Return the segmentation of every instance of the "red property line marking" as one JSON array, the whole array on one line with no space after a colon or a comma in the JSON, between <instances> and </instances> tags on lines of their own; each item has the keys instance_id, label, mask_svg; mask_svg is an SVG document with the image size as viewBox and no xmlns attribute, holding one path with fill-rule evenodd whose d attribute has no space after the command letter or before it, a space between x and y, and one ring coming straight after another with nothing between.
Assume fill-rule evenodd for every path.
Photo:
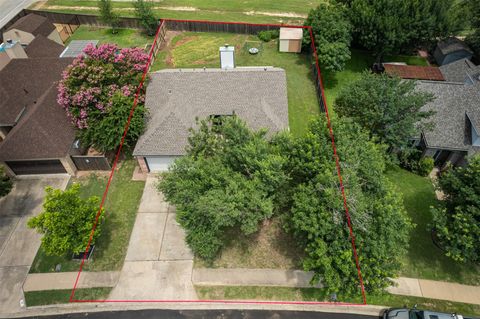
<instances>
[{"instance_id":1,"label":"red property line marking","mask_svg":"<svg viewBox=\"0 0 480 319\"><path fill-rule=\"evenodd\" d=\"M242 304L284 305L328 305L351 306L362 306L367 305L365 289L355 242L355 237L353 229L342 178L340 162L335 145L335 139L326 101L319 63L312 30L311 26L301 26L278 24L260 24L236 22L221 22L215 21L193 20L163 19L157 31L150 51L148 60L139 85L136 92L133 105L126 123L119 148L117 152L101 202L90 236L70 297L70 302L83 303L100 302L123 303L196 303ZM94 300L80 300L74 299L77 287L85 261L102 209L104 205L115 170L124 142L130 123L138 102L138 98L149 70L155 46L157 42L159 33L165 21L184 22L196 22L214 24L222 24L260 26L285 27L308 29L310 35L318 81L319 81L322 101L325 108L325 113L331 141L343 201L355 263L360 284L363 303L356 303L301 301L253 301L231 300L110 300L106 299Z\"/></svg>"}]
</instances>

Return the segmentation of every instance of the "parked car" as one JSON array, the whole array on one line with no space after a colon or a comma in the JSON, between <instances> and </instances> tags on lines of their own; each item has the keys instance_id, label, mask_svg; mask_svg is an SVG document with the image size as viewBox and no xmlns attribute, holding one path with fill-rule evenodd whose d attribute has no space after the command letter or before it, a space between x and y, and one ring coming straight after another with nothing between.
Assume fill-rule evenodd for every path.
<instances>
[{"instance_id":1,"label":"parked car","mask_svg":"<svg viewBox=\"0 0 480 319\"><path fill-rule=\"evenodd\" d=\"M434 312L434 311L416 309L416 306L412 309L404 308L394 308L386 310L383 315L383 319L474 319L472 318L468 318L458 314Z\"/></svg>"}]
</instances>

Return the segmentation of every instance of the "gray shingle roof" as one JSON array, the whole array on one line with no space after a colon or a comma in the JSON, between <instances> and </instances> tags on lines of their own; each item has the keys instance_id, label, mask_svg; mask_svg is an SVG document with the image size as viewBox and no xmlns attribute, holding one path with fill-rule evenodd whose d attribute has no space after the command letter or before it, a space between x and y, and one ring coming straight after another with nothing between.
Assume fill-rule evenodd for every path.
<instances>
[{"instance_id":1,"label":"gray shingle roof","mask_svg":"<svg viewBox=\"0 0 480 319\"><path fill-rule=\"evenodd\" d=\"M225 115L234 113L247 122L252 129L266 128L271 132L277 132L288 128L288 107L286 77L284 70L279 68L257 68L213 69L184 69L164 70L152 73L146 94L146 106L149 111L149 117L146 131L140 138L132 154L141 156L154 155L183 155L188 141L188 129L196 126L196 119L203 119L213 115Z\"/></svg>"},{"instance_id":2,"label":"gray shingle roof","mask_svg":"<svg viewBox=\"0 0 480 319\"><path fill-rule=\"evenodd\" d=\"M98 44L99 40L74 40L69 43L69 45L63 51L60 56L63 57L76 57L83 53L83 49L84 49L90 44L94 45L95 46Z\"/></svg>"},{"instance_id":3,"label":"gray shingle roof","mask_svg":"<svg viewBox=\"0 0 480 319\"><path fill-rule=\"evenodd\" d=\"M435 148L463 150L471 150L470 132L468 125L466 114L467 114L475 127L480 130L480 84L468 85L459 83L447 82L417 81L417 88L423 91L429 92L433 94L436 99L424 106L424 110L432 110L436 112L430 120L436 125L432 130L424 132L424 136L428 147Z\"/></svg>"},{"instance_id":4,"label":"gray shingle roof","mask_svg":"<svg viewBox=\"0 0 480 319\"><path fill-rule=\"evenodd\" d=\"M480 72L480 66L477 66L472 62L468 59L462 59L439 67L442 73L446 81L464 83L469 80L474 78L476 74Z\"/></svg>"},{"instance_id":5,"label":"gray shingle roof","mask_svg":"<svg viewBox=\"0 0 480 319\"><path fill-rule=\"evenodd\" d=\"M462 41L455 37L450 37L440 42L439 41L437 45L443 55L445 55L449 54L453 52L464 50L473 53L471 49Z\"/></svg>"}]
</instances>

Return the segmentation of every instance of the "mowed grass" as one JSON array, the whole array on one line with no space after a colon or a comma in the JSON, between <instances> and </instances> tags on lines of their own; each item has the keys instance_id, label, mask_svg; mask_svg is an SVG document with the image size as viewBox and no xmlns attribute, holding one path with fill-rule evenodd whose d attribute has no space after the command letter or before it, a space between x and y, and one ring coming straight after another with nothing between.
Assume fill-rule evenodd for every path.
<instances>
[{"instance_id":1,"label":"mowed grass","mask_svg":"<svg viewBox=\"0 0 480 319\"><path fill-rule=\"evenodd\" d=\"M258 1L254 0L236 1L213 0L209 1L201 0L162 0L164 1L154 3L154 11L157 17L162 18L218 21L227 21L261 23L269 23L302 24L304 19L310 10L318 5L319 0L286 0L280 1L268 0ZM49 0L39 9L51 11L69 13L75 13L98 14L97 5L97 1L71 0ZM121 16L130 17L134 16L133 6L131 2L123 1L113 1L113 7Z\"/></svg>"},{"instance_id":2,"label":"mowed grass","mask_svg":"<svg viewBox=\"0 0 480 319\"><path fill-rule=\"evenodd\" d=\"M432 218L430 207L437 204L433 186L431 182L428 178L419 176L397 167L391 167L387 172L387 176L403 196L405 208L412 219L416 226L411 234L409 251L403 263L402 276L408 277L455 282L471 285L480 285L480 265L467 264L456 262L445 256L444 252L434 245L431 238Z\"/></svg>"},{"instance_id":3,"label":"mowed grass","mask_svg":"<svg viewBox=\"0 0 480 319\"><path fill-rule=\"evenodd\" d=\"M145 183L142 181L131 181L135 163L132 159L121 163L120 168L116 172L110 186L109 192L104 206L106 214L101 233L97 240L92 259L86 262L84 266L84 270L89 271L103 271L120 270L123 264L133 226ZM56 264L61 264L61 271L78 271L79 267L79 261L72 261L71 255L61 256L47 256L41 246L29 271L33 273L54 272ZM81 184L81 196L85 198L92 196L97 196L101 198L105 189L107 181L107 176L100 176L96 174L91 174L90 176L73 180Z\"/></svg>"},{"instance_id":4,"label":"mowed grass","mask_svg":"<svg viewBox=\"0 0 480 319\"><path fill-rule=\"evenodd\" d=\"M203 300L261 300L284 301L330 301L330 296L324 289L310 288L263 287L231 286L195 286L198 297ZM419 309L426 309L439 311L449 313L456 313L473 316L480 315L480 306L476 305L460 303L424 298L403 296L388 294L381 294L379 295L367 295L367 303L371 305L379 305L387 307L402 307L405 305L412 308L416 303ZM345 297L338 295L337 300L341 302L358 303L362 302L361 297Z\"/></svg>"},{"instance_id":5,"label":"mowed grass","mask_svg":"<svg viewBox=\"0 0 480 319\"><path fill-rule=\"evenodd\" d=\"M249 35L218 33L201 33L185 32L174 37L167 49L160 54L153 65L152 71L167 68L199 68L203 67L216 68L220 67L218 48L226 43L235 46L235 61L237 66L273 66L282 68L286 71L287 83L287 90L289 109L289 124L291 132L296 135L301 135L306 132L309 121L320 114L316 92L312 76L310 57L306 54L284 53L278 52L278 41L274 40L267 43L259 41L258 37ZM253 55L248 53L248 48L253 47L261 48L259 54Z\"/></svg>"},{"instance_id":6,"label":"mowed grass","mask_svg":"<svg viewBox=\"0 0 480 319\"><path fill-rule=\"evenodd\" d=\"M260 225L260 230L256 233L250 236L246 236L237 231L226 234L225 239L226 243L220 254L212 263L208 263L198 258L195 261L195 267L200 268L205 267L212 268L258 268L281 269L302 269L301 264L303 257L301 248L295 246L295 242L294 238L283 230L281 223L280 218L275 218Z\"/></svg>"},{"instance_id":7,"label":"mowed grass","mask_svg":"<svg viewBox=\"0 0 480 319\"><path fill-rule=\"evenodd\" d=\"M93 26L81 25L68 40L66 44L67 45L73 40L99 40L99 44L108 43L114 43L123 48L137 47L144 48L148 44L152 43L154 37L147 36L145 33L140 30L134 29L118 29L115 34L112 33L112 29Z\"/></svg>"},{"instance_id":8,"label":"mowed grass","mask_svg":"<svg viewBox=\"0 0 480 319\"><path fill-rule=\"evenodd\" d=\"M69 303L71 293L71 289L67 290L58 290L36 291L24 292L27 307L57 304ZM107 298L112 288L107 287L103 288L97 288L75 289L75 299L80 300L102 300Z\"/></svg>"}]
</instances>

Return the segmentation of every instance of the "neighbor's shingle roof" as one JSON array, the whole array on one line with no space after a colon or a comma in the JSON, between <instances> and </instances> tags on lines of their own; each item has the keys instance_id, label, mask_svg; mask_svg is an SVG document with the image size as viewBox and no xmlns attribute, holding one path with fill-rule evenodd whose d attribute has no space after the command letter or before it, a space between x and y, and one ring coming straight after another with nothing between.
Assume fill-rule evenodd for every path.
<instances>
[{"instance_id":1,"label":"neighbor's shingle roof","mask_svg":"<svg viewBox=\"0 0 480 319\"><path fill-rule=\"evenodd\" d=\"M440 42L439 41L437 45L440 50L442 54L446 55L457 51L464 50L473 53L471 49L462 41L455 37L450 37Z\"/></svg>"},{"instance_id":2,"label":"neighbor's shingle roof","mask_svg":"<svg viewBox=\"0 0 480 319\"><path fill-rule=\"evenodd\" d=\"M45 17L35 14L31 13L17 20L8 30L16 29L33 34L35 36L39 35L48 36L54 29L55 31L55 26Z\"/></svg>"},{"instance_id":3,"label":"neighbor's shingle roof","mask_svg":"<svg viewBox=\"0 0 480 319\"><path fill-rule=\"evenodd\" d=\"M385 72L391 75L396 75L404 79L419 79L424 80L443 81L444 78L438 67L426 66L401 65L400 65L384 63Z\"/></svg>"},{"instance_id":4,"label":"neighbor's shingle roof","mask_svg":"<svg viewBox=\"0 0 480 319\"><path fill-rule=\"evenodd\" d=\"M466 85L458 83L446 82L418 81L417 88L423 91L432 93L436 99L423 107L423 110L433 110L435 113L430 120L436 126L430 131L424 131L425 139L428 147L435 148L464 150L468 151L472 148L470 140L470 132L467 128L467 123L466 114L468 114L473 124L478 131L480 128L480 87L478 84L472 85Z\"/></svg>"},{"instance_id":5,"label":"neighbor's shingle roof","mask_svg":"<svg viewBox=\"0 0 480 319\"><path fill-rule=\"evenodd\" d=\"M53 41L42 35L38 35L32 41L25 49L26 54L30 58L59 57L59 56L65 48L57 42Z\"/></svg>"},{"instance_id":6,"label":"neighbor's shingle roof","mask_svg":"<svg viewBox=\"0 0 480 319\"><path fill-rule=\"evenodd\" d=\"M134 155L184 155L187 144L188 129L196 126L196 118L204 119L212 115L225 115L234 113L244 120L253 129L267 128L271 132L276 132L288 128L288 109L286 77L284 69L270 68L239 68L227 70L217 69L195 69L167 70L151 73L151 77L146 94L146 105L150 114L146 131L140 138L134 150Z\"/></svg>"},{"instance_id":7,"label":"neighbor's shingle roof","mask_svg":"<svg viewBox=\"0 0 480 319\"><path fill-rule=\"evenodd\" d=\"M52 84L60 79L62 71L74 60L70 58L30 58L26 59L12 59L0 72L0 124L12 125L24 107L32 105L34 101L39 99Z\"/></svg>"},{"instance_id":8,"label":"neighbor's shingle roof","mask_svg":"<svg viewBox=\"0 0 480 319\"><path fill-rule=\"evenodd\" d=\"M66 115L64 110L56 103L57 90L56 85L52 84L51 88L43 95L36 105L31 107L21 119L17 125L8 133L4 141L0 143L0 161L6 161L55 158L61 158L69 155L70 150L75 137L75 130Z\"/></svg>"},{"instance_id":9,"label":"neighbor's shingle roof","mask_svg":"<svg viewBox=\"0 0 480 319\"><path fill-rule=\"evenodd\" d=\"M57 82L61 77L61 73L74 59L62 58L56 58L50 59L44 58L42 59L13 59L0 73L0 87L7 83L9 78L11 83L8 87L7 103L0 104L0 113L2 117L6 114L4 110L23 108L24 102L26 102L26 109L14 127L0 144L0 160L5 161L63 157L69 154L70 148L75 137L75 132L64 111L56 102L57 90ZM29 90L29 97L25 99L24 86ZM22 81L26 82L30 85L22 86ZM10 77L5 79L6 74Z\"/></svg>"},{"instance_id":10,"label":"neighbor's shingle roof","mask_svg":"<svg viewBox=\"0 0 480 319\"><path fill-rule=\"evenodd\" d=\"M464 83L468 80L474 80L474 78L480 71L480 66L477 66L472 62L468 59L463 59L441 66L440 69L445 78L446 81L453 82L457 82Z\"/></svg>"}]
</instances>

